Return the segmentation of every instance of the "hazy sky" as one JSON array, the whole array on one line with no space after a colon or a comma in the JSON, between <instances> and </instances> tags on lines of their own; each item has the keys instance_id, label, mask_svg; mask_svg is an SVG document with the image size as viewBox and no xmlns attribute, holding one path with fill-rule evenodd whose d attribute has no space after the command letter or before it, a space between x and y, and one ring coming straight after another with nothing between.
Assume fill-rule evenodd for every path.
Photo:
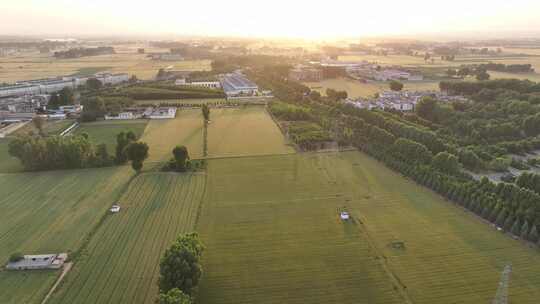
<instances>
[{"instance_id":1,"label":"hazy sky","mask_svg":"<svg viewBox=\"0 0 540 304\"><path fill-rule=\"evenodd\" d=\"M0 34L33 34L59 35L82 34L163 34L253 36L324 38L375 35L394 35L423 33L462 32L507 33L512 31L540 33L540 0L453 0L449 1L399 0L329 0L325 1L309 0L271 0L267 1L249 0L53 0L0 0Z\"/></svg>"}]
</instances>

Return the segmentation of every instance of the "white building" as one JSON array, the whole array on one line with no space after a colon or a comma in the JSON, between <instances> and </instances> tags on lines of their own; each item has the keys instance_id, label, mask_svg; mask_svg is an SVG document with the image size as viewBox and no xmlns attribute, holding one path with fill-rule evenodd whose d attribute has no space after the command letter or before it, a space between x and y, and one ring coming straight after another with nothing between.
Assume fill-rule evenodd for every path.
<instances>
[{"instance_id":1,"label":"white building","mask_svg":"<svg viewBox=\"0 0 540 304\"><path fill-rule=\"evenodd\" d=\"M32 255L24 255L21 260L14 262L10 262L6 265L6 269L11 270L28 270L51 269L58 269L62 267L67 258L67 253L61 253L59 254L54 254Z\"/></svg>"},{"instance_id":2,"label":"white building","mask_svg":"<svg viewBox=\"0 0 540 304\"><path fill-rule=\"evenodd\" d=\"M131 112L121 112L116 115L105 115L105 120L128 120L142 118L142 114L138 114Z\"/></svg>"},{"instance_id":3,"label":"white building","mask_svg":"<svg viewBox=\"0 0 540 304\"><path fill-rule=\"evenodd\" d=\"M153 110L149 117L151 119L174 119L176 116L177 108L173 107L160 107L158 108Z\"/></svg>"},{"instance_id":4,"label":"white building","mask_svg":"<svg viewBox=\"0 0 540 304\"><path fill-rule=\"evenodd\" d=\"M162 53L158 54L154 54L150 55L153 60L170 61L183 61L184 59L182 55L178 54L165 53Z\"/></svg>"},{"instance_id":5,"label":"white building","mask_svg":"<svg viewBox=\"0 0 540 304\"><path fill-rule=\"evenodd\" d=\"M81 113L84 107L83 105L65 105L63 106L59 106L59 112L66 113Z\"/></svg>"},{"instance_id":6,"label":"white building","mask_svg":"<svg viewBox=\"0 0 540 304\"><path fill-rule=\"evenodd\" d=\"M217 89L221 88L221 83L218 81L201 81L187 82L185 78L180 78L175 81L175 85L180 86L188 86L206 88L213 89Z\"/></svg>"},{"instance_id":7,"label":"white building","mask_svg":"<svg viewBox=\"0 0 540 304\"><path fill-rule=\"evenodd\" d=\"M115 74L107 73L99 73L98 75L97 73L95 78L99 80L104 85L115 85L127 82L129 81L129 75L126 73Z\"/></svg>"},{"instance_id":8,"label":"white building","mask_svg":"<svg viewBox=\"0 0 540 304\"><path fill-rule=\"evenodd\" d=\"M253 96L258 94L259 89L257 85L248 79L242 74L238 72L227 74L221 79L221 85L227 97L246 96Z\"/></svg>"}]
</instances>

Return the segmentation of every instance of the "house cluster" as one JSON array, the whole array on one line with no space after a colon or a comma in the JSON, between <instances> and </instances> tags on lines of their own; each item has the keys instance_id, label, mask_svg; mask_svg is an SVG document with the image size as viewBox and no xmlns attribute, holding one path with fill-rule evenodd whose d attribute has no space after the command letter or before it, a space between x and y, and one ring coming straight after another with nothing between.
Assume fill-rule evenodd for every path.
<instances>
[{"instance_id":1,"label":"house cluster","mask_svg":"<svg viewBox=\"0 0 540 304\"><path fill-rule=\"evenodd\" d=\"M403 112L412 111L414 110L417 103L425 96L430 96L442 102L448 102L467 101L467 99L461 96L454 96L434 91L402 91L398 92L392 91L386 91L379 94L378 98L367 98L347 99L346 103L350 104L358 108L371 110L378 109L384 110L387 109L391 109Z\"/></svg>"},{"instance_id":2,"label":"house cluster","mask_svg":"<svg viewBox=\"0 0 540 304\"><path fill-rule=\"evenodd\" d=\"M105 120L120 120L143 119L143 118L150 119L172 119L176 117L177 107L155 107L157 108L150 107L146 108L138 107L133 107L131 108L125 108L122 112L118 113L105 115Z\"/></svg>"},{"instance_id":3,"label":"house cluster","mask_svg":"<svg viewBox=\"0 0 540 304\"><path fill-rule=\"evenodd\" d=\"M369 63L361 66L350 67L346 69L348 75L354 78L359 79L369 79L377 81L402 80L415 81L423 81L423 75L404 70L397 67L389 67L387 68L372 64Z\"/></svg>"},{"instance_id":4,"label":"house cluster","mask_svg":"<svg viewBox=\"0 0 540 304\"><path fill-rule=\"evenodd\" d=\"M228 98L231 97L258 96L260 94L258 86L244 75L240 72L234 72L222 76L220 80L221 85L224 91Z\"/></svg>"},{"instance_id":5,"label":"house cluster","mask_svg":"<svg viewBox=\"0 0 540 304\"><path fill-rule=\"evenodd\" d=\"M367 61L345 61L326 59L319 62L311 62L311 66L319 66L323 68L342 68L351 77L357 79L368 79L378 81L400 80L417 81L423 80L423 75L410 71L406 70L399 66L383 67L375 63L371 63ZM290 73L289 77L296 80L298 74L300 77L299 81L307 81L300 78L304 75L309 75L309 72L301 73L302 69Z\"/></svg>"},{"instance_id":6,"label":"house cluster","mask_svg":"<svg viewBox=\"0 0 540 304\"><path fill-rule=\"evenodd\" d=\"M0 98L5 97L14 97L28 95L32 95L49 94L54 93L66 88L76 89L78 86L85 85L89 78L95 78L100 81L104 85L115 85L129 81L129 75L125 73L116 74L106 73L99 73L92 76L83 76L85 77L69 76L34 80L24 81L18 81L13 85L0 87Z\"/></svg>"},{"instance_id":7,"label":"house cluster","mask_svg":"<svg viewBox=\"0 0 540 304\"><path fill-rule=\"evenodd\" d=\"M9 262L6 266L6 270L33 270L54 269L58 269L62 267L67 259L68 256L67 253L62 253L58 254L53 254L31 255L26 255L22 256L19 260Z\"/></svg>"}]
</instances>

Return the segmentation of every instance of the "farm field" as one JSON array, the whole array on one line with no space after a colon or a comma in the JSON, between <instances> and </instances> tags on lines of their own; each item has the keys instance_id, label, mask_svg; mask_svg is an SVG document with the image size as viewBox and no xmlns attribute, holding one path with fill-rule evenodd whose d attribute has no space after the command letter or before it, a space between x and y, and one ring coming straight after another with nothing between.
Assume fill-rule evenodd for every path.
<instances>
[{"instance_id":1,"label":"farm field","mask_svg":"<svg viewBox=\"0 0 540 304\"><path fill-rule=\"evenodd\" d=\"M457 68L461 65L489 63L490 62L508 64L531 64L536 72L527 74L515 73L505 73L488 71L492 79L503 78L529 79L532 81L540 81L540 49L506 49L509 53L518 54L526 54L531 56L518 56L514 55L502 56L458 56L453 62L443 61L436 57L434 63L424 61L422 57L417 57L402 55L379 56L375 55L353 56L340 56L338 60L347 61L358 61L365 60L371 62L376 62L382 65L399 65L412 68L416 67L421 68L438 69L442 74L449 67L453 67Z\"/></svg>"},{"instance_id":2,"label":"farm field","mask_svg":"<svg viewBox=\"0 0 540 304\"><path fill-rule=\"evenodd\" d=\"M210 116L211 122L208 127L208 153L210 157L271 154L293 153L294 149L287 145L285 138L278 127L274 122L263 106L248 106L237 108L212 108Z\"/></svg>"},{"instance_id":3,"label":"farm field","mask_svg":"<svg viewBox=\"0 0 540 304\"><path fill-rule=\"evenodd\" d=\"M46 135L59 135L63 131L73 124L76 121L72 119L67 119L63 120L59 120L51 121L45 120L43 126L43 130ZM21 128L9 135L19 135L26 134L32 131L34 134L38 134L38 130L31 121Z\"/></svg>"},{"instance_id":4,"label":"farm field","mask_svg":"<svg viewBox=\"0 0 540 304\"><path fill-rule=\"evenodd\" d=\"M16 56L4 57L0 58L0 82L6 82L10 83L20 80L27 80L51 77L55 77L59 75L68 75L85 73L90 74L106 71L117 73L123 72L131 75L135 75L140 79L152 79L157 73L160 68L164 68L171 67L176 70L189 70L193 71L210 69L210 60L178 61L154 61L148 58L143 54L121 53L72 59L55 59L54 57L37 53L29 53Z\"/></svg>"},{"instance_id":5,"label":"farm field","mask_svg":"<svg viewBox=\"0 0 540 304\"><path fill-rule=\"evenodd\" d=\"M325 95L327 89L331 89L345 91L347 92L349 97L368 97L380 92L389 90L389 86L387 82L374 82L362 83L358 81L350 79L341 78L339 79L329 79L318 82L307 82L303 84L317 91L324 95ZM414 91L417 90L439 90L438 81L420 81L418 82L404 82L404 90Z\"/></svg>"},{"instance_id":6,"label":"farm field","mask_svg":"<svg viewBox=\"0 0 540 304\"><path fill-rule=\"evenodd\" d=\"M108 217L93 237L82 257L67 276L60 290L53 297L49 303L153 303L158 292L156 283L159 273L159 260L165 250L179 234L193 231L204 190L205 175L157 173L142 174L134 180L127 191L119 200L122 209L120 213Z\"/></svg>"},{"instance_id":7,"label":"farm field","mask_svg":"<svg viewBox=\"0 0 540 304\"><path fill-rule=\"evenodd\" d=\"M139 138L144 133L148 120L130 120L108 121L103 121L86 123L82 123L74 132L76 134L88 133L90 140L96 144L100 144L104 143L107 145L107 149L110 154L114 154L116 143L116 135L121 132L133 131Z\"/></svg>"},{"instance_id":8,"label":"farm field","mask_svg":"<svg viewBox=\"0 0 540 304\"><path fill-rule=\"evenodd\" d=\"M197 158L203 156L203 132L204 126L202 114L200 109L178 109L176 119L150 120L141 139L149 145L149 157L146 162L152 162L165 161L172 158L172 151L175 146L180 145L184 145L188 148L189 154L191 158Z\"/></svg>"},{"instance_id":9,"label":"farm field","mask_svg":"<svg viewBox=\"0 0 540 304\"><path fill-rule=\"evenodd\" d=\"M209 161L207 193L198 227L207 248L203 258L204 274L198 299L203 304L227 303L404 303L385 269L395 274L413 303L489 303L495 294L501 272L506 264L512 263L513 269L509 291L510 301L516 303L536 303L540 295L540 253L502 234L428 190L413 183L359 152L306 154L215 160ZM356 222L343 224L338 218L338 210L346 206ZM395 249L390 244L395 241L404 241L405 249Z\"/></svg>"},{"instance_id":10,"label":"farm field","mask_svg":"<svg viewBox=\"0 0 540 304\"><path fill-rule=\"evenodd\" d=\"M113 168L61 171L33 173L0 174L0 209L0 259L3 264L13 252L22 252L28 254L73 252L79 248L86 236L120 195L133 172L127 167ZM0 303L39 303L58 275L58 271L10 272L0 270Z\"/></svg>"}]
</instances>

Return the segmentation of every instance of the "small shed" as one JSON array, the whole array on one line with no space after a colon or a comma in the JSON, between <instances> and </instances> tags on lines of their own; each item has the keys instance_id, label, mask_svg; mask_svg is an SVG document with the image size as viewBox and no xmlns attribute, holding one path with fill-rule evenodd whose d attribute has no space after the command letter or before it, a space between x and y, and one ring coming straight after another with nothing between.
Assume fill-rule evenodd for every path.
<instances>
[{"instance_id":1,"label":"small shed","mask_svg":"<svg viewBox=\"0 0 540 304\"><path fill-rule=\"evenodd\" d=\"M6 269L11 270L27 270L50 269L58 269L62 267L64 263L67 258L67 253L62 253L58 254L53 254L31 255L24 255L22 259L18 260L19 261L10 262L6 265Z\"/></svg>"},{"instance_id":2,"label":"small shed","mask_svg":"<svg viewBox=\"0 0 540 304\"><path fill-rule=\"evenodd\" d=\"M344 211L340 212L340 218L345 221L345 220L349 220L350 218L350 216L348 212L347 211Z\"/></svg>"}]
</instances>

